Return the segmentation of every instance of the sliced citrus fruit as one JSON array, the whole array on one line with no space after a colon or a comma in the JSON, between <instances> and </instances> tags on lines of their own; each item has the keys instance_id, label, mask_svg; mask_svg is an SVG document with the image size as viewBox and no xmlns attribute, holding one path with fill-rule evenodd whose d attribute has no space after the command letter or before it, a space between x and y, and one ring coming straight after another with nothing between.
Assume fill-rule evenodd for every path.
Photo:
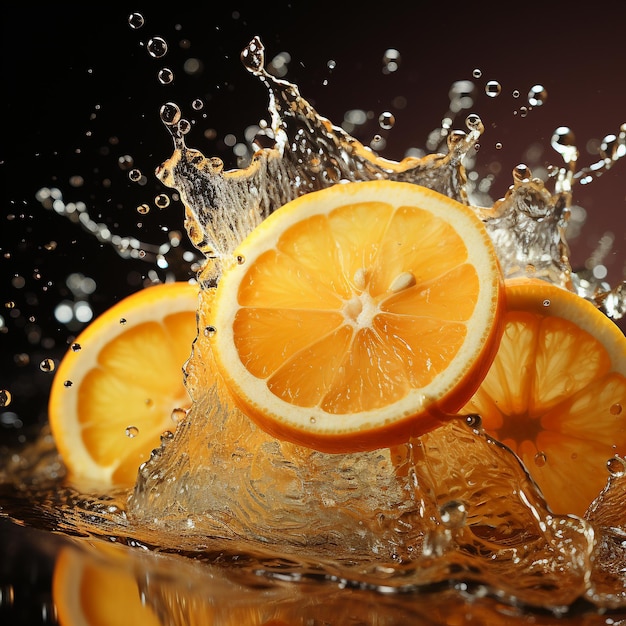
<instances>
[{"instance_id":1,"label":"sliced citrus fruit","mask_svg":"<svg viewBox=\"0 0 626 626\"><path fill-rule=\"evenodd\" d=\"M540 280L512 280L506 282L507 309L504 332L497 355L489 372L476 393L463 410L480 414L486 431L517 453L541 489L548 503L556 514L572 513L582 515L607 482L606 461L616 454L626 454L626 339L620 329L591 303L571 292Z\"/></svg>"},{"instance_id":2,"label":"sliced citrus fruit","mask_svg":"<svg viewBox=\"0 0 626 626\"><path fill-rule=\"evenodd\" d=\"M188 407L191 403L184 384L182 367L190 355L192 343L196 335L195 311L197 307L198 286L184 282L150 286L120 301L92 322L78 337L59 365L52 385L49 403L49 422L54 439L72 480L84 480L107 484L128 485L134 483L139 465L149 457L151 450L159 446L161 434L166 430L174 430L173 409Z\"/></svg>"},{"instance_id":3,"label":"sliced citrus fruit","mask_svg":"<svg viewBox=\"0 0 626 626\"><path fill-rule=\"evenodd\" d=\"M124 553L122 546L111 544L94 545L94 554L68 547L62 548L56 559L52 584L52 591L58 622L62 626L116 626L122 624L140 624L144 626L158 626L163 623L156 611L146 603L132 570L132 559Z\"/></svg>"},{"instance_id":4,"label":"sliced citrus fruit","mask_svg":"<svg viewBox=\"0 0 626 626\"><path fill-rule=\"evenodd\" d=\"M210 316L212 346L217 365L236 401L260 426L274 436L323 451L342 452L374 449L398 443L433 429L468 400L479 385L495 353L499 331L501 280L494 250L482 223L470 209L436 192L408 183L376 181L341 184L297 198L271 215L242 242L220 280Z\"/></svg>"}]
</instances>

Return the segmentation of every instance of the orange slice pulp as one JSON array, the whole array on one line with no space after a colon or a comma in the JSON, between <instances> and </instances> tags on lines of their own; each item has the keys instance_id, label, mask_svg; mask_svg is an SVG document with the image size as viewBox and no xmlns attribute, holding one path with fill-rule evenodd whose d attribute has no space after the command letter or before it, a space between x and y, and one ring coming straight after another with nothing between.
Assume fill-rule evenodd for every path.
<instances>
[{"instance_id":1,"label":"orange slice pulp","mask_svg":"<svg viewBox=\"0 0 626 626\"><path fill-rule=\"evenodd\" d=\"M219 283L209 319L212 348L219 371L242 410L273 436L327 452L348 452L391 446L433 429L467 402L488 370L496 350L500 331L501 279L493 246L482 224L471 209L431 190L413 184L382 181L347 183L304 195L280 208L251 233L236 250Z\"/></svg>"},{"instance_id":2,"label":"orange slice pulp","mask_svg":"<svg viewBox=\"0 0 626 626\"><path fill-rule=\"evenodd\" d=\"M77 338L60 363L53 381L49 403L49 418L52 434L72 480L94 482L105 485L133 485L139 465L149 458L151 450L159 446L161 433L175 429L173 410L187 408L191 403L184 384L182 367L189 356L196 333L195 311L197 306L198 286L184 282L150 286L120 301L92 322Z\"/></svg>"},{"instance_id":3,"label":"orange slice pulp","mask_svg":"<svg viewBox=\"0 0 626 626\"><path fill-rule=\"evenodd\" d=\"M617 454L626 455L626 339L620 329L591 303L571 292L543 281L519 279L506 282L507 309L504 332L496 358L481 386L463 411L481 414L485 430L517 453L540 488L554 512L582 515L607 482L606 461Z\"/></svg>"}]
</instances>

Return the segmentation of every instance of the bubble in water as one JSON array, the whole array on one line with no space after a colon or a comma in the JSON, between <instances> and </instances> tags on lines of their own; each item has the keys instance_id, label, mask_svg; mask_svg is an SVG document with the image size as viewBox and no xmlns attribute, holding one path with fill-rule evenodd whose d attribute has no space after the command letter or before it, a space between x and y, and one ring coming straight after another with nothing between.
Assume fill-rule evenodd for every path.
<instances>
[{"instance_id":1,"label":"bubble in water","mask_svg":"<svg viewBox=\"0 0 626 626\"><path fill-rule=\"evenodd\" d=\"M125 429L125 433L127 437L132 438L136 437L139 433L139 429L135 426L129 426Z\"/></svg>"},{"instance_id":2,"label":"bubble in water","mask_svg":"<svg viewBox=\"0 0 626 626\"><path fill-rule=\"evenodd\" d=\"M147 214L150 210L150 206L146 203L140 204L142 205L137 206L137 212L143 215Z\"/></svg>"},{"instance_id":3,"label":"bubble in water","mask_svg":"<svg viewBox=\"0 0 626 626\"><path fill-rule=\"evenodd\" d=\"M497 97L501 92L501 85L498 81L493 80L486 82L485 91L486 95L492 98Z\"/></svg>"},{"instance_id":4,"label":"bubble in water","mask_svg":"<svg viewBox=\"0 0 626 626\"><path fill-rule=\"evenodd\" d=\"M331 60L328 61L327 64L328 69L333 70L336 68L336 61L331 59Z\"/></svg>"},{"instance_id":5,"label":"bubble in water","mask_svg":"<svg viewBox=\"0 0 626 626\"><path fill-rule=\"evenodd\" d=\"M128 175L130 180L133 182L137 182L142 179L142 174L140 170L136 168L130 170Z\"/></svg>"},{"instance_id":6,"label":"bubble in water","mask_svg":"<svg viewBox=\"0 0 626 626\"><path fill-rule=\"evenodd\" d=\"M6 407L10 405L12 399L12 395L11 394L8 390L4 389L0 389L0 407Z\"/></svg>"},{"instance_id":7,"label":"bubble in water","mask_svg":"<svg viewBox=\"0 0 626 626\"><path fill-rule=\"evenodd\" d=\"M204 102L199 98L197 98L192 101L192 108L197 111L202 110L204 106Z\"/></svg>"},{"instance_id":8,"label":"bubble in water","mask_svg":"<svg viewBox=\"0 0 626 626\"><path fill-rule=\"evenodd\" d=\"M481 77L482 76L482 72L479 68L475 68L472 73L472 76L477 79Z\"/></svg>"},{"instance_id":9,"label":"bubble in water","mask_svg":"<svg viewBox=\"0 0 626 626\"><path fill-rule=\"evenodd\" d=\"M391 48L384 52L382 61L383 63L383 73L386 74L392 73L398 70L401 59L399 51L395 49Z\"/></svg>"},{"instance_id":10,"label":"bubble in water","mask_svg":"<svg viewBox=\"0 0 626 626\"><path fill-rule=\"evenodd\" d=\"M544 104L547 98L547 92L545 88L541 85L534 85L530 90L528 94L528 101L531 106L540 106Z\"/></svg>"},{"instance_id":11,"label":"bubble in water","mask_svg":"<svg viewBox=\"0 0 626 626\"><path fill-rule=\"evenodd\" d=\"M607 468L610 474L615 477L621 477L626 475L626 460L623 459L617 456L615 456L607 461Z\"/></svg>"},{"instance_id":12,"label":"bubble in water","mask_svg":"<svg viewBox=\"0 0 626 626\"><path fill-rule=\"evenodd\" d=\"M496 142L495 144L495 148L498 150L502 149L503 146L501 142Z\"/></svg>"},{"instance_id":13,"label":"bubble in water","mask_svg":"<svg viewBox=\"0 0 626 626\"><path fill-rule=\"evenodd\" d=\"M449 528L460 528L464 526L467 518L467 510L465 505L463 502L452 500L441 506L439 511L441 520L444 525Z\"/></svg>"},{"instance_id":14,"label":"bubble in water","mask_svg":"<svg viewBox=\"0 0 626 626\"><path fill-rule=\"evenodd\" d=\"M515 89L514 91L513 89L512 95L514 98L518 98L520 95L520 94L519 90Z\"/></svg>"},{"instance_id":15,"label":"bubble in water","mask_svg":"<svg viewBox=\"0 0 626 626\"><path fill-rule=\"evenodd\" d=\"M168 47L167 42L163 38L159 37L154 37L149 40L147 45L147 49L150 55L154 58L159 58L163 57L167 53Z\"/></svg>"},{"instance_id":16,"label":"bubble in water","mask_svg":"<svg viewBox=\"0 0 626 626\"><path fill-rule=\"evenodd\" d=\"M379 124L381 128L386 130L390 129L394 126L395 122L395 116L391 113L386 111L380 114L379 119Z\"/></svg>"},{"instance_id":17,"label":"bubble in water","mask_svg":"<svg viewBox=\"0 0 626 626\"><path fill-rule=\"evenodd\" d=\"M49 358L46 358L41 361L39 366L40 370L44 372L49 372L47 373L54 371L55 367L55 363L53 359Z\"/></svg>"},{"instance_id":18,"label":"bubble in water","mask_svg":"<svg viewBox=\"0 0 626 626\"><path fill-rule=\"evenodd\" d=\"M170 68L164 67L159 70L157 75L158 79L161 84L170 84L174 79L174 73Z\"/></svg>"},{"instance_id":19,"label":"bubble in water","mask_svg":"<svg viewBox=\"0 0 626 626\"><path fill-rule=\"evenodd\" d=\"M144 18L142 14L136 12L129 15L128 20L129 25L131 28L136 30L140 28L144 25Z\"/></svg>"}]
</instances>

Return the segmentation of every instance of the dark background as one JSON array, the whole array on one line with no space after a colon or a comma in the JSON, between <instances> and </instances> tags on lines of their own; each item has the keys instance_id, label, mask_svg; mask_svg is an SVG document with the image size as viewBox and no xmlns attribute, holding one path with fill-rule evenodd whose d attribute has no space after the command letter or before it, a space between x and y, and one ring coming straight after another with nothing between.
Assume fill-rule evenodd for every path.
<instances>
[{"instance_id":1,"label":"dark background","mask_svg":"<svg viewBox=\"0 0 626 626\"><path fill-rule=\"evenodd\" d=\"M156 244L167 241L167 230L182 230L183 206L152 175L157 165L172 153L171 139L160 121L158 108L169 99L178 103L194 125L186 142L209 155L220 155L231 168L237 163L224 138L231 133L242 142L244 129L266 116L267 96L261 84L246 72L239 60L240 51L255 34L263 39L269 59L286 50L291 56L287 76L320 113L339 125L349 108L374 112L373 123L363 126L356 137L366 144L377 131L377 116L387 109L395 114L396 126L382 133L388 142L381 155L399 160L410 147L424 147L428 133L439 126L449 104L448 91L454 80L472 80L474 69L480 69L473 112L479 113L487 127L477 159L478 169L502 165L492 195L499 198L511 182L510 170L526 159L529 146L542 145L538 163L560 163L548 144L554 129L567 125L576 133L581 167L596 161L597 142L626 122L626 49L623 38L626 9L617 3L602 5L602 13L573 3L509 4L384 3L366 9L363 3L248 3L199 3L196 8L180 9L177 3L165 10L137 4L124 9L82 4L6 6L2 16L2 139L0 143L0 317L0 387L11 391L12 403L0 412L0 436L13 440L29 436L28 426L45 422L47 393L53 376L38 369L42 358L60 359L80 327L69 328L56 322L53 309L60 301L76 298L65 282L70 273L81 273L95 281L96 291L85 296L95 316L151 279L167 275L150 261L122 259L115 250L64 217L42 207L35 195L43 187L58 187L66 202L84 202L92 218L107 225L113 232ZM574 201L590 214L582 236L573 242L573 265L580 266L607 230L616 235L613 251L606 260L612 285L622 279L626 249L624 218L626 211L626 162L620 162L593 184L575 188ZM548 92L546 104L521 115L529 88L539 82ZM145 50L148 38L161 35L170 44L166 57L154 60ZM398 71L384 74L382 59L387 48L397 49L402 57ZM146 177L145 184L132 183L119 160L129 156ZM176 256L168 271L182 280L190 275L190 265ZM493 78L502 84L502 95L491 100L484 95L485 82ZM137 31L128 26L128 14L142 12L146 24ZM176 76L170 85L159 84L157 71L169 66ZM183 63L191 58L202 61L202 72L186 74ZM153 198L164 191L173 198L168 208L158 210ZM146 202L152 209L142 216L135 208ZM205 105L197 112L190 103L199 97ZM399 95L407 102L403 109L397 106ZM463 115L454 124L464 130ZM191 249L185 238L181 248Z\"/></svg>"}]
</instances>

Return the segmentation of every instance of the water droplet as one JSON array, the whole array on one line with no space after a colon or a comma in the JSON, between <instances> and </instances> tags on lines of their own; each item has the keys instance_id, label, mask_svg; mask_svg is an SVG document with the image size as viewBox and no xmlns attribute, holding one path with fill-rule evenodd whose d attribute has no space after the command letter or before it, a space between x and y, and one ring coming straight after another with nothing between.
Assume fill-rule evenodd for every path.
<instances>
[{"instance_id":1,"label":"water droplet","mask_svg":"<svg viewBox=\"0 0 626 626\"><path fill-rule=\"evenodd\" d=\"M544 299L542 303L543 306L545 307L549 307L551 304L551 300L549 299Z\"/></svg>"},{"instance_id":2,"label":"water droplet","mask_svg":"<svg viewBox=\"0 0 626 626\"><path fill-rule=\"evenodd\" d=\"M180 408L175 408L172 412L171 417L172 421L176 424L178 424L186 417L187 413L186 409Z\"/></svg>"},{"instance_id":3,"label":"water droplet","mask_svg":"<svg viewBox=\"0 0 626 626\"><path fill-rule=\"evenodd\" d=\"M547 457L545 453L540 451L535 454L534 458L534 462L537 467L543 467L546 465L547 461Z\"/></svg>"},{"instance_id":4,"label":"water droplet","mask_svg":"<svg viewBox=\"0 0 626 626\"><path fill-rule=\"evenodd\" d=\"M309 419L309 420L311 424L315 424L316 422L316 418L313 416L312 415Z\"/></svg>"},{"instance_id":5,"label":"water droplet","mask_svg":"<svg viewBox=\"0 0 626 626\"><path fill-rule=\"evenodd\" d=\"M400 64L401 58L399 51L395 49L390 48L384 52L382 61L383 65L383 73L388 74L392 73L398 70Z\"/></svg>"},{"instance_id":6,"label":"water droplet","mask_svg":"<svg viewBox=\"0 0 626 626\"><path fill-rule=\"evenodd\" d=\"M242 255L237 255L236 257L236 261L238 265L243 265L245 262L245 257Z\"/></svg>"},{"instance_id":7,"label":"water droplet","mask_svg":"<svg viewBox=\"0 0 626 626\"><path fill-rule=\"evenodd\" d=\"M477 79L481 77L482 75L482 71L478 68L477 68L473 70L472 75L473 77Z\"/></svg>"},{"instance_id":8,"label":"water droplet","mask_svg":"<svg viewBox=\"0 0 626 626\"><path fill-rule=\"evenodd\" d=\"M466 119L466 125L468 129L473 131L477 131L481 133L483 132L484 128L481 118L476 114L469 114Z\"/></svg>"},{"instance_id":9,"label":"water droplet","mask_svg":"<svg viewBox=\"0 0 626 626\"><path fill-rule=\"evenodd\" d=\"M328 61L327 64L328 69L333 70L335 69L336 65L336 61L331 59L331 60Z\"/></svg>"},{"instance_id":10,"label":"water droplet","mask_svg":"<svg viewBox=\"0 0 626 626\"><path fill-rule=\"evenodd\" d=\"M199 98L197 98L193 100L192 104L192 108L197 111L202 110L204 106L204 102Z\"/></svg>"},{"instance_id":11,"label":"water droplet","mask_svg":"<svg viewBox=\"0 0 626 626\"><path fill-rule=\"evenodd\" d=\"M160 69L157 75L158 79L161 84L170 84L174 79L174 72L169 68L165 67Z\"/></svg>"},{"instance_id":12,"label":"water droplet","mask_svg":"<svg viewBox=\"0 0 626 626\"><path fill-rule=\"evenodd\" d=\"M217 330L214 326L209 325L205 327L204 331L204 335L208 337L212 337L216 334Z\"/></svg>"},{"instance_id":13,"label":"water droplet","mask_svg":"<svg viewBox=\"0 0 626 626\"><path fill-rule=\"evenodd\" d=\"M75 352L80 351L82 348L82 346L78 343L75 342L71 344L71 350Z\"/></svg>"},{"instance_id":14,"label":"water droplet","mask_svg":"<svg viewBox=\"0 0 626 626\"><path fill-rule=\"evenodd\" d=\"M136 437L139 433L139 429L135 426L129 426L125 429L125 433L127 437L132 438Z\"/></svg>"},{"instance_id":15,"label":"water droplet","mask_svg":"<svg viewBox=\"0 0 626 626\"><path fill-rule=\"evenodd\" d=\"M187 119L181 118L178 123L178 128L181 134L187 134L191 129L191 124Z\"/></svg>"},{"instance_id":16,"label":"water droplet","mask_svg":"<svg viewBox=\"0 0 626 626\"><path fill-rule=\"evenodd\" d=\"M73 385L73 381L69 380L65 380L63 384L64 386L64 387L68 388L72 386Z\"/></svg>"},{"instance_id":17,"label":"water droplet","mask_svg":"<svg viewBox=\"0 0 626 626\"><path fill-rule=\"evenodd\" d=\"M513 90L512 94L513 98L517 98L521 95L520 94L519 90L515 89L517 90Z\"/></svg>"},{"instance_id":18,"label":"water droplet","mask_svg":"<svg viewBox=\"0 0 626 626\"><path fill-rule=\"evenodd\" d=\"M142 179L142 174L140 170L135 168L135 169L130 170L128 175L130 180L133 182L137 182Z\"/></svg>"},{"instance_id":19,"label":"water droplet","mask_svg":"<svg viewBox=\"0 0 626 626\"><path fill-rule=\"evenodd\" d=\"M466 416L465 417L465 422L467 426L474 429L478 429L482 428L482 417L477 414L471 414Z\"/></svg>"},{"instance_id":20,"label":"water droplet","mask_svg":"<svg viewBox=\"0 0 626 626\"><path fill-rule=\"evenodd\" d=\"M145 203L138 206L137 207L137 212L143 215L147 214L150 210L150 206Z\"/></svg>"},{"instance_id":21,"label":"water droplet","mask_svg":"<svg viewBox=\"0 0 626 626\"><path fill-rule=\"evenodd\" d=\"M55 364L54 360L50 358L47 358L42 360L39 366L40 370L44 372L51 372L55 370Z\"/></svg>"},{"instance_id":22,"label":"water droplet","mask_svg":"<svg viewBox=\"0 0 626 626\"><path fill-rule=\"evenodd\" d=\"M149 40L147 45L147 49L150 55L154 58L160 58L164 56L167 52L168 48L167 42L161 37L154 37Z\"/></svg>"},{"instance_id":23,"label":"water droplet","mask_svg":"<svg viewBox=\"0 0 626 626\"><path fill-rule=\"evenodd\" d=\"M620 403L616 403L611 406L609 410L611 415L612 415L616 416L621 414L622 412L622 406Z\"/></svg>"},{"instance_id":24,"label":"water droplet","mask_svg":"<svg viewBox=\"0 0 626 626\"><path fill-rule=\"evenodd\" d=\"M134 161L133 157L129 155L123 155L118 158L118 165L121 169L125 171L131 169L133 165Z\"/></svg>"},{"instance_id":25,"label":"water droplet","mask_svg":"<svg viewBox=\"0 0 626 626\"><path fill-rule=\"evenodd\" d=\"M6 407L10 405L12 399L12 395L8 390L4 389L0 389L0 407Z\"/></svg>"},{"instance_id":26,"label":"water droplet","mask_svg":"<svg viewBox=\"0 0 626 626\"><path fill-rule=\"evenodd\" d=\"M168 102L163 104L160 110L160 117L163 123L169 126L176 125L179 121L181 117L181 111L178 105L172 102Z\"/></svg>"},{"instance_id":27,"label":"water droplet","mask_svg":"<svg viewBox=\"0 0 626 626\"><path fill-rule=\"evenodd\" d=\"M502 149L503 146L501 142L496 142L495 144L495 148L498 150Z\"/></svg>"},{"instance_id":28,"label":"water droplet","mask_svg":"<svg viewBox=\"0 0 626 626\"><path fill-rule=\"evenodd\" d=\"M626 460L616 456L607 461L607 468L610 474L615 477L621 477L626 475Z\"/></svg>"},{"instance_id":29,"label":"water droplet","mask_svg":"<svg viewBox=\"0 0 626 626\"><path fill-rule=\"evenodd\" d=\"M528 109L526 106L521 106L519 110L520 116L523 118L527 116L529 110Z\"/></svg>"},{"instance_id":30,"label":"water droplet","mask_svg":"<svg viewBox=\"0 0 626 626\"><path fill-rule=\"evenodd\" d=\"M530 90L528 94L528 101L531 106L540 106L544 104L547 98L547 92L542 85L534 85Z\"/></svg>"},{"instance_id":31,"label":"water droplet","mask_svg":"<svg viewBox=\"0 0 626 626\"><path fill-rule=\"evenodd\" d=\"M170 203L170 199L168 195L166 194L160 194L156 196L154 201L156 206L161 209L168 207Z\"/></svg>"},{"instance_id":32,"label":"water droplet","mask_svg":"<svg viewBox=\"0 0 626 626\"><path fill-rule=\"evenodd\" d=\"M119 322L121 326L122 325L126 325L127 321L126 318L120 318Z\"/></svg>"},{"instance_id":33,"label":"water droplet","mask_svg":"<svg viewBox=\"0 0 626 626\"><path fill-rule=\"evenodd\" d=\"M459 501L451 500L440 507L440 519L445 526L449 528L460 528L464 526L467 518L467 510L465 504Z\"/></svg>"},{"instance_id":34,"label":"water droplet","mask_svg":"<svg viewBox=\"0 0 626 626\"><path fill-rule=\"evenodd\" d=\"M517 183L528 181L532 178L532 173L529 167L522 163L516 166L513 170L512 174L515 182L519 182Z\"/></svg>"},{"instance_id":35,"label":"water droplet","mask_svg":"<svg viewBox=\"0 0 626 626\"><path fill-rule=\"evenodd\" d=\"M395 117L392 113L388 112L384 112L380 114L378 121L381 128L387 130L391 129L395 123Z\"/></svg>"},{"instance_id":36,"label":"water droplet","mask_svg":"<svg viewBox=\"0 0 626 626\"><path fill-rule=\"evenodd\" d=\"M501 85L498 81L492 80L486 83L485 90L486 95L492 98L496 97L500 95L502 89Z\"/></svg>"},{"instance_id":37,"label":"water droplet","mask_svg":"<svg viewBox=\"0 0 626 626\"><path fill-rule=\"evenodd\" d=\"M144 25L144 18L142 14L136 12L129 15L128 20L129 25L131 28L136 30L140 28Z\"/></svg>"}]
</instances>

